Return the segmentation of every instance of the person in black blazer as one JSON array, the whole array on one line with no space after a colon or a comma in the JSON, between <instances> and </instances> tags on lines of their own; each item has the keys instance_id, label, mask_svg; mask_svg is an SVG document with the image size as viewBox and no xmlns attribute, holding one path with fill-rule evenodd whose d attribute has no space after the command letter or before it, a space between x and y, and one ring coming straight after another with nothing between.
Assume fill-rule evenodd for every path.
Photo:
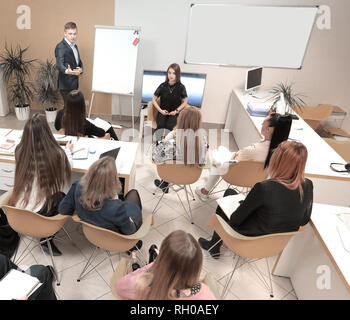
<instances>
[{"instance_id":1,"label":"person in black blazer","mask_svg":"<svg viewBox=\"0 0 350 320\"><path fill-rule=\"evenodd\" d=\"M307 224L310 219L313 201L313 185L311 180L304 178L304 171L307 158L307 149L303 144L293 141L283 141L275 150L272 154L268 169L269 179L255 184L245 199L235 211L228 218L221 208L217 207L216 213L229 223L232 228L239 233L248 236L257 236L276 233L290 232L297 231L299 227ZM212 257L217 259L220 255L220 248L222 244L220 237L215 231L210 241L203 238L199 238L199 243L202 248L209 251ZM232 188L225 191L224 197L236 193Z\"/></svg>"},{"instance_id":2,"label":"person in black blazer","mask_svg":"<svg viewBox=\"0 0 350 320\"><path fill-rule=\"evenodd\" d=\"M78 82L79 76L83 71L83 64L79 52L77 45L75 43L77 36L77 25L73 22L67 22L64 28L64 39L59 43L57 45L55 49L56 65L59 71L58 84L58 88L61 94L64 101L67 95L71 90L78 89L79 85Z\"/></svg>"}]
</instances>

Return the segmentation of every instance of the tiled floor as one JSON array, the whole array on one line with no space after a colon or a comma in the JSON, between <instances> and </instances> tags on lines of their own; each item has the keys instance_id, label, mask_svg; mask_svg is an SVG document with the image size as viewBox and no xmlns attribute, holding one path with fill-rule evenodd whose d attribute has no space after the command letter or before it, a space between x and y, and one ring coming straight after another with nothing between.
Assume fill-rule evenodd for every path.
<instances>
[{"instance_id":1,"label":"tiled floor","mask_svg":"<svg viewBox=\"0 0 350 320\"><path fill-rule=\"evenodd\" d=\"M109 283L113 273L108 258L79 282L76 281L94 247L85 238L79 225L70 220L66 223L65 228L73 240L72 244L61 230L58 234L62 241L55 240L63 255L55 258L56 267L61 278L61 286L55 286L55 290L59 299L66 300L76 299L81 300L105 300L114 299L109 287ZM195 200L190 199L193 214L194 224L190 223L174 192L165 195L155 216L155 223L148 234L143 240L142 253L148 258L148 249L153 242L159 247L163 238L173 230L181 229L191 233L197 239L201 237L209 238L212 233L212 229L206 226L209 216L215 212L216 204L216 199L222 196L223 191L215 194L206 202L202 202L195 194ZM268 291L257 277L255 272L246 264L238 268L234 275L225 299L230 300L272 299L277 300L293 300L297 299L290 280L286 278L273 276L274 298L270 298ZM152 182L157 176L155 166L144 161L143 148L140 147L136 172L136 188L140 194L142 201L144 217L151 213L159 199L161 193L151 194L156 190ZM233 253L224 246L221 251L221 257L217 260L212 259L208 253L203 251L204 256L203 275L207 272L212 273L216 281L219 292L221 293L228 275L232 269L233 261ZM49 264L48 257L41 252L40 248L36 248L19 264L27 266L34 264ZM14 114L6 117L0 117L0 127L22 129L25 123L16 120ZM269 281L265 260L261 260L254 263L262 272L265 280ZM197 185L204 185L210 170L204 169L200 178L192 187L193 192ZM95 265L104 257L105 253L101 251L97 257ZM216 190L224 190L227 184L222 181ZM23 249L28 240L24 239L20 244L19 250ZM268 260L271 269L276 257L272 257ZM230 147L233 151L236 147L231 136ZM117 255L112 258L114 263L118 262L119 256ZM183 191L179 191L181 198L186 201ZM117 133L120 138L123 129L117 129ZM150 151L146 149L146 156L149 156ZM123 125L130 126L126 121ZM120 124L120 120L113 123ZM125 253L121 255L127 257Z\"/></svg>"}]
</instances>

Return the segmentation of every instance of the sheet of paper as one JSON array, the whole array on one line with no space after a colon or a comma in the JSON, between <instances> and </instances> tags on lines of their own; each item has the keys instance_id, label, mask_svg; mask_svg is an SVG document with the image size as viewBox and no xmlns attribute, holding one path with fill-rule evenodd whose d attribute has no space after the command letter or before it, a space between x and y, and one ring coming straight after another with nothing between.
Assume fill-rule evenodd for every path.
<instances>
[{"instance_id":1,"label":"sheet of paper","mask_svg":"<svg viewBox=\"0 0 350 320\"><path fill-rule=\"evenodd\" d=\"M85 143L78 140L77 142L73 144L72 159L75 160L84 160L88 158L89 152L89 148L90 147L86 146L86 141Z\"/></svg>"},{"instance_id":2,"label":"sheet of paper","mask_svg":"<svg viewBox=\"0 0 350 320\"><path fill-rule=\"evenodd\" d=\"M245 199L245 196L242 194L238 194L236 195L232 195L221 198L216 200L221 209L222 209L228 218L230 218L231 214L237 209L240 204L239 201L241 201Z\"/></svg>"},{"instance_id":3,"label":"sheet of paper","mask_svg":"<svg viewBox=\"0 0 350 320\"><path fill-rule=\"evenodd\" d=\"M87 118L88 121L92 123L96 126L103 129L106 132L111 126L111 124L106 121L102 119L97 117L97 118L93 120L94 119L91 119Z\"/></svg>"},{"instance_id":4,"label":"sheet of paper","mask_svg":"<svg viewBox=\"0 0 350 320\"><path fill-rule=\"evenodd\" d=\"M15 269L11 269L2 279L0 282L0 300L8 300L21 298L28 295L33 293L38 288L40 283L38 279L28 274Z\"/></svg>"},{"instance_id":5,"label":"sheet of paper","mask_svg":"<svg viewBox=\"0 0 350 320\"><path fill-rule=\"evenodd\" d=\"M339 213L341 214L337 214L337 217L344 223L347 228L349 233L350 233L350 214L348 213Z\"/></svg>"},{"instance_id":6,"label":"sheet of paper","mask_svg":"<svg viewBox=\"0 0 350 320\"><path fill-rule=\"evenodd\" d=\"M14 154L15 149L18 144L21 141L18 139L9 138L6 136L1 136L0 139L0 153L3 154Z\"/></svg>"},{"instance_id":7,"label":"sheet of paper","mask_svg":"<svg viewBox=\"0 0 350 320\"><path fill-rule=\"evenodd\" d=\"M337 222L336 227L340 238L342 243L345 250L350 254L350 230L347 225L346 223L339 219Z\"/></svg>"}]
</instances>

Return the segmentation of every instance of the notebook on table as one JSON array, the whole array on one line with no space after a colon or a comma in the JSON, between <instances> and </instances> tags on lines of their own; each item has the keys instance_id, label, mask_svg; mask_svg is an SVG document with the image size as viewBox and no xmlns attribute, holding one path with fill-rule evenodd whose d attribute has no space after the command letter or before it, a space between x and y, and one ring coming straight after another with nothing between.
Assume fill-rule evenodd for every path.
<instances>
[{"instance_id":1,"label":"notebook on table","mask_svg":"<svg viewBox=\"0 0 350 320\"><path fill-rule=\"evenodd\" d=\"M76 144L73 148L72 155L72 159L75 160L83 160L88 159L89 152L89 148L87 147L80 147L77 145Z\"/></svg>"}]
</instances>

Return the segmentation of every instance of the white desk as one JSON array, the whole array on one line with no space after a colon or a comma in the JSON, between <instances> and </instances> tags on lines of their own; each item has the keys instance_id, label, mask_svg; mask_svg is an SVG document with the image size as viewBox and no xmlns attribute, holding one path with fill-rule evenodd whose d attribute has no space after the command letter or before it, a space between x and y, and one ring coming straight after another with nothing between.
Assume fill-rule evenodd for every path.
<instances>
[{"instance_id":1,"label":"white desk","mask_svg":"<svg viewBox=\"0 0 350 320\"><path fill-rule=\"evenodd\" d=\"M307 231L292 238L285 249L277 260L273 270L274 275L290 277L294 289L298 299L345 299L350 300L350 253L345 250L338 232L336 226L339 222L336 213L346 213L350 215L350 208L314 203L311 220L307 227Z\"/></svg>"},{"instance_id":2,"label":"white desk","mask_svg":"<svg viewBox=\"0 0 350 320\"><path fill-rule=\"evenodd\" d=\"M350 174L346 173L338 173L331 170L329 166L331 162L347 163L338 153L337 153L304 121L299 116L299 120L293 120L289 137L301 142L307 147L308 153L308 158L305 170L305 175L313 181L314 187L314 202L346 206L350 206ZM252 117L246 110L248 101L252 101L256 102L261 101L253 98L242 90L234 89L231 97L225 125L225 129L232 132L237 144L240 149L257 142L262 139L260 132L264 117Z\"/></svg>"},{"instance_id":3,"label":"white desk","mask_svg":"<svg viewBox=\"0 0 350 320\"><path fill-rule=\"evenodd\" d=\"M74 172L85 173L94 162L99 159L100 154L107 151L120 147L121 148L117 157L116 162L117 171L119 177L125 178L125 193L134 187L135 183L135 163L138 146L138 143L89 138L81 137L83 138L79 138L79 144L83 142L84 145L89 146L90 150L97 150L94 154L89 153L88 159L84 160L73 160L72 171ZM15 160L13 155L8 155L0 154L0 190L8 190L13 187L15 167ZM22 130L0 129L0 138L10 132L5 138L19 141L22 134ZM74 141L75 137L65 136L58 134L53 134L57 140L69 141L71 137Z\"/></svg>"}]
</instances>

